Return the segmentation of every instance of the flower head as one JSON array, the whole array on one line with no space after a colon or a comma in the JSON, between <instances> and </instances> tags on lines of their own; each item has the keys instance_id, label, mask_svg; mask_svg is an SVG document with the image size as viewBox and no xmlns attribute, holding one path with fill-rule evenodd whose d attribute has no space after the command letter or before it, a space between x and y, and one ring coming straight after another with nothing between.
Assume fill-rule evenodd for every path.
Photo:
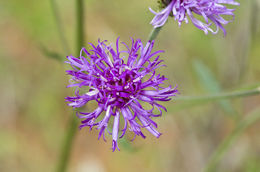
<instances>
[{"instance_id":1,"label":"flower head","mask_svg":"<svg viewBox=\"0 0 260 172\"><path fill-rule=\"evenodd\" d=\"M222 15L231 16L234 18L234 14L233 13L234 9L227 8L224 4L233 5L240 5L234 0L162 0L163 5L166 6L163 10L157 13L150 9L151 12L155 14L155 16L151 22L151 23L155 28L163 26L167 22L168 16L172 16L178 21L179 27L184 20L188 24L188 16L194 25L198 28L204 31L205 35L209 31L215 34L218 32L219 28L223 30L225 36L226 34L225 28L222 26L227 24L233 20L227 20L222 17ZM204 18L205 22L198 19L193 14L201 16ZM213 22L216 28L215 32L211 27Z\"/></svg>"},{"instance_id":2,"label":"flower head","mask_svg":"<svg viewBox=\"0 0 260 172\"><path fill-rule=\"evenodd\" d=\"M100 130L98 139L103 135L105 141L104 134L106 129L113 139L112 146L113 152L116 148L119 150L117 140L125 135L127 128L136 135L145 137L141 128L145 128L151 133L158 138L161 134L156 130L157 124L151 119L162 115L162 109L166 111L166 108L158 103L158 101L169 101L171 96L174 96L178 91L170 86L165 88L161 86L167 78L159 74L156 74L156 69L160 67L162 60L159 60L159 55L162 51L151 52L155 41L149 41L144 47L140 40L132 41L131 47L127 46L124 42L122 44L126 47L125 51L119 51L119 39L117 39L115 50L110 45L106 45L106 41L99 41L97 46L90 44L93 48L88 51L83 47L79 57L68 56L66 63L69 63L73 69L65 72L72 76L72 83L67 87L76 87L75 97L66 97L69 106L76 108L82 107L90 101L96 101L97 107L94 111L89 113L83 112L77 112L77 116L82 119L80 128L87 126L91 129L95 127ZM151 109L144 108L141 102L145 102L151 105ZM113 120L112 132L109 132L110 128L108 123ZM154 108L158 109L159 114L154 114ZM120 117L122 122L123 129L120 128ZM84 52L87 57L82 57ZM118 132L121 132L120 137Z\"/></svg>"}]
</instances>

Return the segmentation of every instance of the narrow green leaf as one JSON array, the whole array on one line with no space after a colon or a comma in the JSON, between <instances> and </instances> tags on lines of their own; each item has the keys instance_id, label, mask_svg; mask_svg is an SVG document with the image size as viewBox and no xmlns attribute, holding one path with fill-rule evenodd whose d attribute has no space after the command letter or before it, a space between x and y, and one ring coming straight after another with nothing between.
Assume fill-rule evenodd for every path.
<instances>
[{"instance_id":1,"label":"narrow green leaf","mask_svg":"<svg viewBox=\"0 0 260 172\"><path fill-rule=\"evenodd\" d=\"M208 67L200 61L198 60L194 60L193 63L194 70L195 70L199 80L201 84L206 91L210 93L218 93L222 90L220 85L214 75ZM218 102L219 104L224 110L228 114L237 114L231 105L231 104L228 100L219 100Z\"/></svg>"}]
</instances>

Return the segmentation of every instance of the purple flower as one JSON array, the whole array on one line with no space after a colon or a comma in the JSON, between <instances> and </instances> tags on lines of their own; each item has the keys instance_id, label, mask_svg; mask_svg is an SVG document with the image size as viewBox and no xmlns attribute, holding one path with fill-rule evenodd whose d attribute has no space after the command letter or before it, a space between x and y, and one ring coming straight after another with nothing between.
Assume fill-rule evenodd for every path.
<instances>
[{"instance_id":1,"label":"purple flower","mask_svg":"<svg viewBox=\"0 0 260 172\"><path fill-rule=\"evenodd\" d=\"M188 16L194 25L205 32L205 34L208 34L208 30L214 34L218 32L219 28L223 30L225 36L226 32L223 26L230 22L235 18L233 13L234 9L227 8L224 4L233 5L240 5L233 0L173 0L169 1L165 0L162 0L163 4L167 6L161 11L157 13L150 9L151 12L155 14L155 16L151 22L151 23L155 28L163 26L167 20L169 15L174 17L178 21L179 27L184 20L188 24ZM195 17L194 14L204 17L205 23ZM221 15L232 16L232 20L226 20ZM215 32L211 27L213 22L216 28Z\"/></svg>"},{"instance_id":2,"label":"purple flower","mask_svg":"<svg viewBox=\"0 0 260 172\"><path fill-rule=\"evenodd\" d=\"M75 97L66 97L69 106L76 108L82 107L90 101L97 101L97 107L94 111L89 113L81 112L77 112L77 116L82 119L80 128L87 126L91 129L95 127L100 130L98 139L103 135L103 139L105 140L104 134L106 129L113 139L112 146L112 150L119 149L117 141L125 135L127 128L136 135L145 137L141 128L145 128L151 133L158 138L161 134L156 129L157 125L152 119L152 117L158 117L162 115L162 109L166 111L166 108L158 103L158 101L169 101L171 96L175 96L178 92L177 87L173 88L170 86L165 88L161 86L167 78L159 74L156 74L156 69L162 66L158 54L164 51L151 52L155 41L150 41L144 46L140 40L132 41L131 47L127 46L123 41L122 44L127 48L123 51L119 51L119 39L117 39L115 50L110 45L106 45L106 41L100 42L99 40L97 46L90 43L92 49L88 51L83 47L80 53L80 57L67 56L68 62L72 67L72 70L67 70L66 73L72 76L71 83L68 87L76 87ZM141 102L151 104L151 109L144 108ZM113 121L112 131L110 132L109 122ZM158 114L153 113L155 108L158 109ZM82 57L84 52L87 57ZM123 127L120 128L121 121Z\"/></svg>"}]
</instances>

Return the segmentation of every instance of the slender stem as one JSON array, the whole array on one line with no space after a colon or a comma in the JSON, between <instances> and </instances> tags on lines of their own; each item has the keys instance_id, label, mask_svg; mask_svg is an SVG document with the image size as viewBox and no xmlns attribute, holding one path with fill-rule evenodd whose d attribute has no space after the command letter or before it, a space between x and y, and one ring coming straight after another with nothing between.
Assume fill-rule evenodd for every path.
<instances>
[{"instance_id":1,"label":"slender stem","mask_svg":"<svg viewBox=\"0 0 260 172\"><path fill-rule=\"evenodd\" d=\"M259 6L257 0L252 0L251 3L251 39L252 37L254 41L256 37L255 36L257 32L257 24L258 22L256 21L259 21Z\"/></svg>"},{"instance_id":2,"label":"slender stem","mask_svg":"<svg viewBox=\"0 0 260 172\"><path fill-rule=\"evenodd\" d=\"M67 54L69 54L70 50L65 36L61 20L61 18L58 11L56 0L49 0L51 1L51 5L54 16L56 23L59 34L60 40L63 47L64 52Z\"/></svg>"},{"instance_id":3,"label":"slender stem","mask_svg":"<svg viewBox=\"0 0 260 172\"><path fill-rule=\"evenodd\" d=\"M162 28L163 27L156 27L158 28L153 28L153 29L150 34L148 38L148 42L149 41L155 40L159 33Z\"/></svg>"},{"instance_id":4,"label":"slender stem","mask_svg":"<svg viewBox=\"0 0 260 172\"><path fill-rule=\"evenodd\" d=\"M76 0L76 18L77 22L76 37L76 53L79 53L81 49L84 44L84 35L85 37L84 32L84 5L83 0Z\"/></svg>"},{"instance_id":5,"label":"slender stem","mask_svg":"<svg viewBox=\"0 0 260 172\"><path fill-rule=\"evenodd\" d=\"M252 90L251 90L235 92L227 93L220 93L215 95L203 96L186 96L178 97L174 100L179 101L213 101L223 99L231 99L235 98L244 97L255 95L256 95L260 94L260 87L257 88Z\"/></svg>"},{"instance_id":6,"label":"slender stem","mask_svg":"<svg viewBox=\"0 0 260 172\"><path fill-rule=\"evenodd\" d=\"M57 172L65 172L68 165L68 163L70 155L73 142L77 129L77 122L76 118L74 114L73 113L70 119L69 124L69 125L67 129L66 136L63 142L62 150L60 156L59 162L57 170Z\"/></svg>"},{"instance_id":7,"label":"slender stem","mask_svg":"<svg viewBox=\"0 0 260 172\"><path fill-rule=\"evenodd\" d=\"M70 154L72 148L73 142L77 129L77 121L75 116L73 115L72 114L69 125L64 142L64 146L63 144L60 160L60 161L58 165L57 172L65 172L67 168L69 160ZM84 41L84 11L83 0L76 0L76 15L77 27L75 37L76 35L76 49L77 53L79 53L83 45Z\"/></svg>"},{"instance_id":8,"label":"slender stem","mask_svg":"<svg viewBox=\"0 0 260 172\"><path fill-rule=\"evenodd\" d=\"M243 132L246 129L256 122L260 120L260 109L258 108L259 109L255 111L251 114L247 115L248 116L244 118L246 119L241 120L231 134L221 143L213 154L204 170L204 172L208 172L215 171L215 169L218 163L222 158L225 152L227 152L230 147Z\"/></svg>"}]
</instances>

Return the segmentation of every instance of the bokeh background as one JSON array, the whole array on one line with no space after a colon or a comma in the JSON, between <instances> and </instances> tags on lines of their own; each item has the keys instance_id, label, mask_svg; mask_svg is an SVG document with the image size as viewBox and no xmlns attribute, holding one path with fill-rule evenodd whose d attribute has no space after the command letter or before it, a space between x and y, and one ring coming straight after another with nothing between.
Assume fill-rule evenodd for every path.
<instances>
[{"instance_id":1,"label":"bokeh background","mask_svg":"<svg viewBox=\"0 0 260 172\"><path fill-rule=\"evenodd\" d=\"M61 18L62 27L70 48L65 53L60 37L50 0L41 1L31 0L0 0L0 137L0 172L43 172L55 170L66 131L73 110L64 103L64 97L73 94L73 90L66 87L69 78L65 73L66 65L52 58L46 57L46 51L61 54L64 59L66 54L80 55L76 52L75 39L75 2L71 0L56 0L58 12ZM163 135L158 140L146 131L147 139L138 138L132 143L120 143L121 152L111 152L111 138L106 142L97 139L98 130L90 131L86 128L77 132L68 166L68 171L85 172L127 172L138 171L193 172L202 171L217 148L232 132L240 121L252 113L260 113L259 105L260 101L259 95L245 98L214 102L192 103L182 102L173 100L165 104L168 108L168 112L156 120ZM168 84L178 85L181 95L195 96L213 94L241 89L249 89L260 85L260 19L260 0L241 1L235 13L236 17L235 21L226 26L228 35L224 37L222 31L215 35L206 35L191 24L183 24L180 29L175 21L171 18L160 33L156 41L155 51L162 49L166 51L162 56L168 67L159 70L169 78ZM119 35L122 41L130 43L130 37L146 40L152 28L149 23L153 16L149 11L148 6L157 9L156 0L112 0L85 0L85 46L89 42L96 42L98 38L109 40L112 44ZM216 171L255 172L260 172L260 122L256 122L239 135L217 164ZM128 135L127 140L131 139L132 135Z\"/></svg>"}]
</instances>

